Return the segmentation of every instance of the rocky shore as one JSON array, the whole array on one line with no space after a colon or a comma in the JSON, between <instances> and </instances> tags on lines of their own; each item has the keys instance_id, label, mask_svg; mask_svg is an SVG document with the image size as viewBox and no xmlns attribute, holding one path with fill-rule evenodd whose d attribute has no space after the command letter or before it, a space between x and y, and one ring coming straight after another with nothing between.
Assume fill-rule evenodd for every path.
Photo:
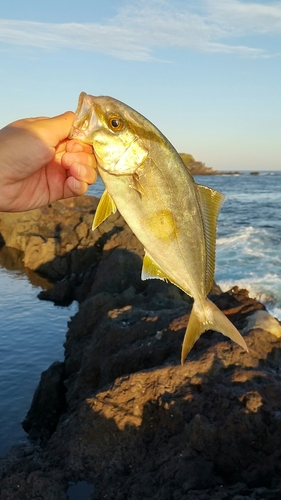
<instances>
[{"instance_id":1,"label":"rocky shore","mask_svg":"<svg viewBox=\"0 0 281 500\"><path fill-rule=\"evenodd\" d=\"M200 175L220 175L223 173L222 172L206 166L203 162L195 160L193 156L190 154L184 153L180 153L180 155L185 164L186 165L193 176Z\"/></svg>"},{"instance_id":2,"label":"rocky shore","mask_svg":"<svg viewBox=\"0 0 281 500\"><path fill-rule=\"evenodd\" d=\"M281 330L280 323L269 314L261 303L249 297L247 291L236 288L224 293L214 284L211 297L243 334L249 348L249 353L216 332L205 333L194 346L184 365L180 365L181 344L191 308L189 298L172 285L156 280L141 282L140 277L143 249L118 213L108 219L92 234L91 226L98 199L89 196L56 203L41 210L20 214L0 214L0 229L3 247L20 249L25 267L36 271L53 283L52 287L40 293L40 298L63 305L78 300L80 310L70 320L66 334L64 363L54 362L42 375L30 409L22 424L31 439L28 445L14 447L6 457L0 460L0 500L88 500L92 499L137 500L279 500L281 496L281 404L280 400Z\"/></svg>"}]
</instances>

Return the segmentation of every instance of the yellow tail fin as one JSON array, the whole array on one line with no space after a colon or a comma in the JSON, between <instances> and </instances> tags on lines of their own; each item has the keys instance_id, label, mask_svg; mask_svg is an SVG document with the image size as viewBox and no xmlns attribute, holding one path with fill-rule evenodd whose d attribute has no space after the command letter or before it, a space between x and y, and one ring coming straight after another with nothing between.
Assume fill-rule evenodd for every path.
<instances>
[{"instance_id":1,"label":"yellow tail fin","mask_svg":"<svg viewBox=\"0 0 281 500\"><path fill-rule=\"evenodd\" d=\"M200 301L200 307L194 302L185 335L182 346L181 363L183 364L186 357L189 352L202 333L211 329L219 332L228 337L245 349L247 352L248 349L244 339L236 328L222 312L207 298L202 308L202 302Z\"/></svg>"}]
</instances>

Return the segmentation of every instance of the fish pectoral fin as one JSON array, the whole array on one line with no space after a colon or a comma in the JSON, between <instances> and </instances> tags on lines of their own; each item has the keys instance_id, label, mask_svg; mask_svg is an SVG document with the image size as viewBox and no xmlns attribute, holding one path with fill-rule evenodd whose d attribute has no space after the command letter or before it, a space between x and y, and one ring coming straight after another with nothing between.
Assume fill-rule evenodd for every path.
<instances>
[{"instance_id":1,"label":"fish pectoral fin","mask_svg":"<svg viewBox=\"0 0 281 500\"><path fill-rule=\"evenodd\" d=\"M202 333L211 329L219 332L228 337L242 347L248 352L248 348L244 339L236 328L224 314L215 304L208 299L206 299L205 303L199 305L194 302L182 346L181 363L183 364L186 357L189 352Z\"/></svg>"},{"instance_id":2,"label":"fish pectoral fin","mask_svg":"<svg viewBox=\"0 0 281 500\"><path fill-rule=\"evenodd\" d=\"M117 209L115 203L107 191L105 190L103 194L100 199L98 206L96 210L92 226L92 230L94 231L103 221L113 213L116 213Z\"/></svg>"},{"instance_id":3,"label":"fish pectoral fin","mask_svg":"<svg viewBox=\"0 0 281 500\"><path fill-rule=\"evenodd\" d=\"M206 294L208 294L214 281L215 261L216 239L216 233L217 221L220 208L225 198L224 195L208 187L200 185L197 185L200 202L206 245L206 265L205 288Z\"/></svg>"},{"instance_id":4,"label":"fish pectoral fin","mask_svg":"<svg viewBox=\"0 0 281 500\"><path fill-rule=\"evenodd\" d=\"M170 279L168 277L161 268L155 263L147 253L146 252L143 261L143 263L141 277L142 280L153 279L158 279L166 281Z\"/></svg>"},{"instance_id":5,"label":"fish pectoral fin","mask_svg":"<svg viewBox=\"0 0 281 500\"><path fill-rule=\"evenodd\" d=\"M131 187L141 195L145 195L145 192L141 183L139 179L139 175L136 173L132 175L132 180Z\"/></svg>"}]
</instances>

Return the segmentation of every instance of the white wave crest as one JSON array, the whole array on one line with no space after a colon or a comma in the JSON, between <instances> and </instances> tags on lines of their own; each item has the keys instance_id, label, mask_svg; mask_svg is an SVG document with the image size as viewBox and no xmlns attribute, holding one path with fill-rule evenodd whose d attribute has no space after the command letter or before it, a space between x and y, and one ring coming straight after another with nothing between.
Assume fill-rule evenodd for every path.
<instances>
[{"instance_id":1,"label":"white wave crest","mask_svg":"<svg viewBox=\"0 0 281 500\"><path fill-rule=\"evenodd\" d=\"M281 277L276 274L270 274L270 273L263 276L253 276L248 278L236 279L235 282L228 280L217 280L217 282L223 291L231 290L235 286L237 286L248 291L250 297L255 299L264 304L268 311L273 314L281 320Z\"/></svg>"},{"instance_id":2,"label":"white wave crest","mask_svg":"<svg viewBox=\"0 0 281 500\"><path fill-rule=\"evenodd\" d=\"M217 238L217 246L227 245L231 245L235 243L247 240L252 236L256 229L251 226L242 229L240 229L235 233L226 236L222 236Z\"/></svg>"}]
</instances>

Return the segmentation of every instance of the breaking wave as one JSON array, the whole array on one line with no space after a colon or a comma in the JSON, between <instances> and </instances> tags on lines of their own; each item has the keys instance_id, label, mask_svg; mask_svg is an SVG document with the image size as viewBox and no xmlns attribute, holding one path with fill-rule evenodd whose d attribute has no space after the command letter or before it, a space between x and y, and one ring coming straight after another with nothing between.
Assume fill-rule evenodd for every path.
<instances>
[{"instance_id":1,"label":"breaking wave","mask_svg":"<svg viewBox=\"0 0 281 500\"><path fill-rule=\"evenodd\" d=\"M251 297L255 297L264 304L270 312L281 319L281 224L280 220L281 208L281 177L280 172L262 172L256 176L246 174L234 176L219 176L197 177L195 182L207 185L225 194L226 200L221 210L219 217L216 256L216 267L215 280L223 290L229 290L235 285L248 290ZM103 192L104 186L100 178L97 183L89 189L89 193L100 197Z\"/></svg>"}]
</instances>

